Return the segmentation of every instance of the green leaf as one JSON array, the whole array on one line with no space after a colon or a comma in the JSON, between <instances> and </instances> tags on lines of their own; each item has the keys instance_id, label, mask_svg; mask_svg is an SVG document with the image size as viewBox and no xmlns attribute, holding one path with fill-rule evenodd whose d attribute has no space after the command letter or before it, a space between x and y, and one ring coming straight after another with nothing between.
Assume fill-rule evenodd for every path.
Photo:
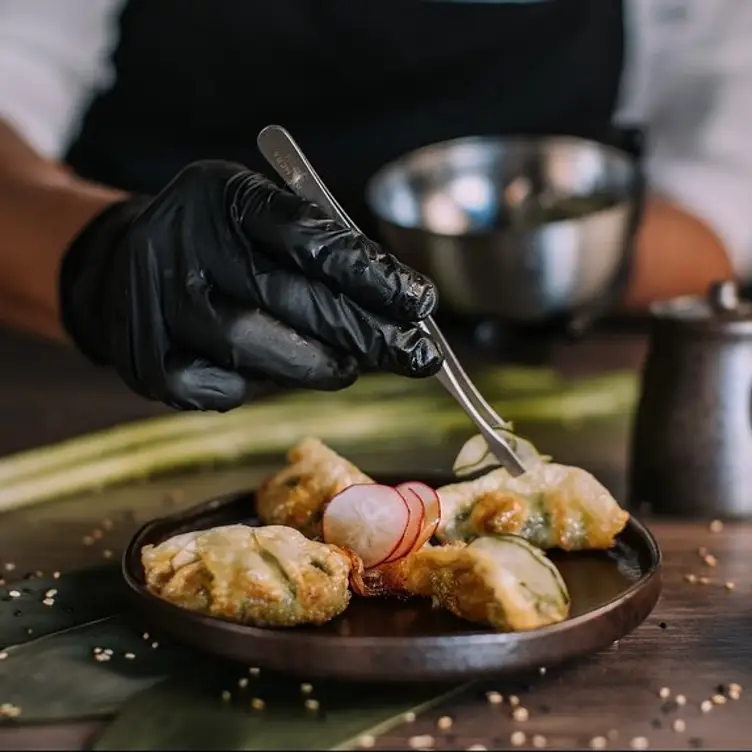
<instances>
[{"instance_id":1,"label":"green leaf","mask_svg":"<svg viewBox=\"0 0 752 752\"><path fill-rule=\"evenodd\" d=\"M190 680L171 679L143 692L128 703L122 712L97 741L93 750L329 750L354 748L360 735L382 733L402 722L406 712L420 712L471 686L430 685L392 686L315 682L311 694L303 694L300 681L274 674L252 676L241 666L215 663L210 671L197 676L195 672ZM254 697L264 700L264 710L254 710L251 703ZM318 710L305 709L305 699L315 699L319 704ZM241 677L250 680L247 688L237 688ZM231 691L230 700L222 700L222 691Z\"/></svg>"},{"instance_id":2,"label":"green leaf","mask_svg":"<svg viewBox=\"0 0 752 752\"><path fill-rule=\"evenodd\" d=\"M7 649L8 657L0 662L0 701L21 708L20 722L43 722L80 719L112 715L133 695L154 684L193 660L190 650L160 643L157 648L151 647L153 638L147 640L122 617L111 617L106 619L70 629ZM109 661L95 660L96 648L113 651ZM130 659L125 654L134 654L136 658Z\"/></svg>"},{"instance_id":3,"label":"green leaf","mask_svg":"<svg viewBox=\"0 0 752 752\"><path fill-rule=\"evenodd\" d=\"M63 574L59 579L49 578L34 578L21 580L7 585L0 589L0 649L28 642L37 638L84 624L118 613L122 609L126 588L118 565L112 564ZM47 605L43 602L49 593L54 605ZM19 597L11 597L10 592L19 593Z\"/></svg>"}]
</instances>

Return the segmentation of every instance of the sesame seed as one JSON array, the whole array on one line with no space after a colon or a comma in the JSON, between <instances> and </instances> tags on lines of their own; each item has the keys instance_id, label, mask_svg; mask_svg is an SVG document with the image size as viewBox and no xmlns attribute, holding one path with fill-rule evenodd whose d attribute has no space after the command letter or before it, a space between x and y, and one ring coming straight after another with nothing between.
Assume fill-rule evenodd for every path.
<instances>
[{"instance_id":1,"label":"sesame seed","mask_svg":"<svg viewBox=\"0 0 752 752\"><path fill-rule=\"evenodd\" d=\"M498 692L494 691L490 691L485 694L488 703L497 705L503 703L503 696Z\"/></svg>"},{"instance_id":2,"label":"sesame seed","mask_svg":"<svg viewBox=\"0 0 752 752\"><path fill-rule=\"evenodd\" d=\"M545 748L547 744L547 740L545 736L538 734L533 736L532 741L532 747L540 749Z\"/></svg>"},{"instance_id":3,"label":"sesame seed","mask_svg":"<svg viewBox=\"0 0 752 752\"><path fill-rule=\"evenodd\" d=\"M703 585L706 585L710 583L710 578L706 576L702 576L698 578L698 582Z\"/></svg>"},{"instance_id":4,"label":"sesame seed","mask_svg":"<svg viewBox=\"0 0 752 752\"><path fill-rule=\"evenodd\" d=\"M93 653L96 654L102 653L103 651L101 647L96 647L93 649Z\"/></svg>"},{"instance_id":5,"label":"sesame seed","mask_svg":"<svg viewBox=\"0 0 752 752\"><path fill-rule=\"evenodd\" d=\"M672 726L674 731L678 733L683 733L686 729L686 722L682 719L678 718L674 720Z\"/></svg>"},{"instance_id":6,"label":"sesame seed","mask_svg":"<svg viewBox=\"0 0 752 752\"><path fill-rule=\"evenodd\" d=\"M111 660L111 657L105 653L99 653L94 655L95 660L99 661L100 662L105 662Z\"/></svg>"},{"instance_id":7,"label":"sesame seed","mask_svg":"<svg viewBox=\"0 0 752 752\"><path fill-rule=\"evenodd\" d=\"M716 694L712 696L711 700L714 705L721 705L726 703L726 697L720 694Z\"/></svg>"},{"instance_id":8,"label":"sesame seed","mask_svg":"<svg viewBox=\"0 0 752 752\"><path fill-rule=\"evenodd\" d=\"M724 583L724 588L728 591L732 591L735 587L735 583L732 581L728 581Z\"/></svg>"},{"instance_id":9,"label":"sesame seed","mask_svg":"<svg viewBox=\"0 0 752 752\"><path fill-rule=\"evenodd\" d=\"M113 556L113 552L109 549L105 549L102 554L105 559L109 559Z\"/></svg>"},{"instance_id":10,"label":"sesame seed","mask_svg":"<svg viewBox=\"0 0 752 752\"><path fill-rule=\"evenodd\" d=\"M47 591L46 590L45 597L48 598L53 598L58 594L58 590L56 589L51 589Z\"/></svg>"},{"instance_id":11,"label":"sesame seed","mask_svg":"<svg viewBox=\"0 0 752 752\"><path fill-rule=\"evenodd\" d=\"M148 632L144 632L141 637L145 640L149 640L150 636Z\"/></svg>"},{"instance_id":12,"label":"sesame seed","mask_svg":"<svg viewBox=\"0 0 752 752\"><path fill-rule=\"evenodd\" d=\"M414 712L410 711L405 713L403 717L403 721L406 723L413 723L416 719L416 715Z\"/></svg>"},{"instance_id":13,"label":"sesame seed","mask_svg":"<svg viewBox=\"0 0 752 752\"><path fill-rule=\"evenodd\" d=\"M90 546L92 545L94 541L92 537L88 535L87 535L82 538L82 542L84 546Z\"/></svg>"},{"instance_id":14,"label":"sesame seed","mask_svg":"<svg viewBox=\"0 0 752 752\"><path fill-rule=\"evenodd\" d=\"M9 703L3 703L0 707L0 716L11 718L15 718L21 715L21 708Z\"/></svg>"},{"instance_id":15,"label":"sesame seed","mask_svg":"<svg viewBox=\"0 0 752 752\"><path fill-rule=\"evenodd\" d=\"M519 706L520 702L520 698L515 695L510 695L508 699L509 704L513 707Z\"/></svg>"},{"instance_id":16,"label":"sesame seed","mask_svg":"<svg viewBox=\"0 0 752 752\"><path fill-rule=\"evenodd\" d=\"M684 579L689 583L696 583L697 579L696 575L691 573L687 573L689 574L684 575Z\"/></svg>"},{"instance_id":17,"label":"sesame seed","mask_svg":"<svg viewBox=\"0 0 752 752\"><path fill-rule=\"evenodd\" d=\"M4 651L2 652L0 652L0 660L4 660L8 658L8 652Z\"/></svg>"},{"instance_id":18,"label":"sesame seed","mask_svg":"<svg viewBox=\"0 0 752 752\"><path fill-rule=\"evenodd\" d=\"M127 652L124 654L124 658L128 660L132 660L136 658L136 656L134 653L130 652Z\"/></svg>"},{"instance_id":19,"label":"sesame seed","mask_svg":"<svg viewBox=\"0 0 752 752\"><path fill-rule=\"evenodd\" d=\"M597 736L590 739L589 745L591 749L605 749L607 746L607 739L603 736Z\"/></svg>"},{"instance_id":20,"label":"sesame seed","mask_svg":"<svg viewBox=\"0 0 752 752\"><path fill-rule=\"evenodd\" d=\"M313 711L318 711L319 707L319 703L317 699L305 699L304 705L306 710Z\"/></svg>"},{"instance_id":21,"label":"sesame seed","mask_svg":"<svg viewBox=\"0 0 752 752\"><path fill-rule=\"evenodd\" d=\"M239 688L246 688L248 685L249 681L248 679L244 677L245 678L241 678L238 680L238 684Z\"/></svg>"},{"instance_id":22,"label":"sesame seed","mask_svg":"<svg viewBox=\"0 0 752 752\"><path fill-rule=\"evenodd\" d=\"M649 743L647 737L634 737L630 742L631 748L635 749L644 750L649 748Z\"/></svg>"},{"instance_id":23,"label":"sesame seed","mask_svg":"<svg viewBox=\"0 0 752 752\"><path fill-rule=\"evenodd\" d=\"M258 676L260 673L260 669L256 667L250 667L249 670L249 674L253 676Z\"/></svg>"},{"instance_id":24,"label":"sesame seed","mask_svg":"<svg viewBox=\"0 0 752 752\"><path fill-rule=\"evenodd\" d=\"M724 526L722 521L717 519L710 522L709 526L709 530L714 533L718 533L722 531Z\"/></svg>"},{"instance_id":25,"label":"sesame seed","mask_svg":"<svg viewBox=\"0 0 752 752\"><path fill-rule=\"evenodd\" d=\"M21 593L17 590L13 590L9 591L9 596L12 598L17 598L21 596Z\"/></svg>"},{"instance_id":26,"label":"sesame seed","mask_svg":"<svg viewBox=\"0 0 752 752\"><path fill-rule=\"evenodd\" d=\"M736 690L729 689L728 693L728 697L732 700L739 700L741 696L740 692Z\"/></svg>"},{"instance_id":27,"label":"sesame seed","mask_svg":"<svg viewBox=\"0 0 752 752\"><path fill-rule=\"evenodd\" d=\"M375 737L369 734L359 736L358 743L358 747L365 749L369 749L375 746Z\"/></svg>"},{"instance_id":28,"label":"sesame seed","mask_svg":"<svg viewBox=\"0 0 752 752\"><path fill-rule=\"evenodd\" d=\"M713 706L712 702L709 700L705 700L701 702L700 708L703 713L707 713L711 711Z\"/></svg>"},{"instance_id":29,"label":"sesame seed","mask_svg":"<svg viewBox=\"0 0 752 752\"><path fill-rule=\"evenodd\" d=\"M538 671L540 675L545 675L547 671L547 668L544 666L540 667L539 667Z\"/></svg>"},{"instance_id":30,"label":"sesame seed","mask_svg":"<svg viewBox=\"0 0 752 752\"><path fill-rule=\"evenodd\" d=\"M677 705L682 706L686 705L687 700L685 696L681 694L680 694L676 696L675 701Z\"/></svg>"},{"instance_id":31,"label":"sesame seed","mask_svg":"<svg viewBox=\"0 0 752 752\"><path fill-rule=\"evenodd\" d=\"M743 688L740 684L736 683L730 683L728 687L729 691L730 692L741 693L743 689Z\"/></svg>"},{"instance_id":32,"label":"sesame seed","mask_svg":"<svg viewBox=\"0 0 752 752\"><path fill-rule=\"evenodd\" d=\"M221 698L223 702L229 702L231 699L231 694L228 690L224 690L221 694Z\"/></svg>"},{"instance_id":33,"label":"sesame seed","mask_svg":"<svg viewBox=\"0 0 752 752\"><path fill-rule=\"evenodd\" d=\"M264 701L260 698L253 698L251 701L251 705L252 709L260 711L264 709L265 705Z\"/></svg>"},{"instance_id":34,"label":"sesame seed","mask_svg":"<svg viewBox=\"0 0 752 752\"><path fill-rule=\"evenodd\" d=\"M5 570L11 572L9 571L13 571L17 568L16 567L15 563L11 562L7 562L4 566Z\"/></svg>"},{"instance_id":35,"label":"sesame seed","mask_svg":"<svg viewBox=\"0 0 752 752\"><path fill-rule=\"evenodd\" d=\"M670 695L670 689L667 687L662 687L659 691L658 696L662 699L667 699Z\"/></svg>"},{"instance_id":36,"label":"sesame seed","mask_svg":"<svg viewBox=\"0 0 752 752\"><path fill-rule=\"evenodd\" d=\"M708 554L704 556L703 560L706 565L710 567L715 567L717 564L717 559L713 554Z\"/></svg>"},{"instance_id":37,"label":"sesame seed","mask_svg":"<svg viewBox=\"0 0 752 752\"><path fill-rule=\"evenodd\" d=\"M309 694L312 692L313 688L311 684L309 683L303 683L300 685L300 689L301 693L305 694Z\"/></svg>"},{"instance_id":38,"label":"sesame seed","mask_svg":"<svg viewBox=\"0 0 752 752\"><path fill-rule=\"evenodd\" d=\"M442 730L447 730L451 728L453 724L452 718L448 716L443 716L438 719L437 724L438 728Z\"/></svg>"},{"instance_id":39,"label":"sesame seed","mask_svg":"<svg viewBox=\"0 0 752 752\"><path fill-rule=\"evenodd\" d=\"M414 736L409 739L409 744L410 748L415 749L423 749L432 748L434 744L434 740L432 736L428 735L420 735Z\"/></svg>"},{"instance_id":40,"label":"sesame seed","mask_svg":"<svg viewBox=\"0 0 752 752\"><path fill-rule=\"evenodd\" d=\"M112 656L114 655L114 651L113 650L108 648L109 649L104 649L104 653L110 656Z\"/></svg>"},{"instance_id":41,"label":"sesame seed","mask_svg":"<svg viewBox=\"0 0 752 752\"><path fill-rule=\"evenodd\" d=\"M158 648L159 646L159 642L155 641L151 643L151 648L154 649Z\"/></svg>"},{"instance_id":42,"label":"sesame seed","mask_svg":"<svg viewBox=\"0 0 752 752\"><path fill-rule=\"evenodd\" d=\"M54 571L52 577L53 575L53 579L60 579L61 573L58 571Z\"/></svg>"},{"instance_id":43,"label":"sesame seed","mask_svg":"<svg viewBox=\"0 0 752 752\"><path fill-rule=\"evenodd\" d=\"M44 598L42 602L44 606L50 607L54 605L55 603L54 599L50 598Z\"/></svg>"},{"instance_id":44,"label":"sesame seed","mask_svg":"<svg viewBox=\"0 0 752 752\"><path fill-rule=\"evenodd\" d=\"M522 707L515 707L512 713L512 717L514 721L521 722L526 722L529 717L529 712L526 708Z\"/></svg>"},{"instance_id":45,"label":"sesame seed","mask_svg":"<svg viewBox=\"0 0 752 752\"><path fill-rule=\"evenodd\" d=\"M510 742L513 746L518 747L524 745L526 741L526 736L524 732L520 731L516 731L511 734L510 738Z\"/></svg>"}]
</instances>

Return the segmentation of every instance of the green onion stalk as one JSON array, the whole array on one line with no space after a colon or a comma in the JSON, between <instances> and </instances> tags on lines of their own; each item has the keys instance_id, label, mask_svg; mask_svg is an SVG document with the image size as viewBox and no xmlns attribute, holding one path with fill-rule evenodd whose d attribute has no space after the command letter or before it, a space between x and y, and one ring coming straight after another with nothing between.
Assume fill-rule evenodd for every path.
<instances>
[{"instance_id":1,"label":"green onion stalk","mask_svg":"<svg viewBox=\"0 0 752 752\"><path fill-rule=\"evenodd\" d=\"M178 413L126 424L48 446L25 451L0 459L0 511L99 489L124 482L180 470L240 462L255 456L282 453L305 435L316 436L334 446L394 444L418 446L438 445L454 434L471 433L473 426L458 406L432 382L402 380L387 376L366 376L351 390L334 394L292 393L242 407L229 413ZM509 396L501 398L491 392L492 374L484 378L484 390L504 420L533 422L548 421L565 422L620 414L633 407L636 397L636 383L632 374L613 374L551 389L557 382L547 377L541 379L543 390L501 388ZM500 376L496 382L510 387Z\"/></svg>"}]
</instances>

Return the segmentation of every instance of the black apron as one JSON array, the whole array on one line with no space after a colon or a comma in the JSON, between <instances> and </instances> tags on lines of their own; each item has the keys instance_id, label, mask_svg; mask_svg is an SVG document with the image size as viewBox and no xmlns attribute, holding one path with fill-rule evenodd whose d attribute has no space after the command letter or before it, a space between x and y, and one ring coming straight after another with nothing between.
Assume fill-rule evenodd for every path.
<instances>
[{"instance_id":1,"label":"black apron","mask_svg":"<svg viewBox=\"0 0 752 752\"><path fill-rule=\"evenodd\" d=\"M201 158L226 158L271 175L254 142L260 129L273 121L289 129L333 191L368 233L374 229L363 198L365 181L383 164L417 147L456 137L485 134L568 134L625 146L612 124L623 64L624 38L621 0L540 0L536 2L448 2L444 0L318 0L130 0L121 17L121 39L113 58L117 76L114 86L94 101L68 158L82 175L135 192L157 192L182 166Z\"/></svg>"}]
</instances>

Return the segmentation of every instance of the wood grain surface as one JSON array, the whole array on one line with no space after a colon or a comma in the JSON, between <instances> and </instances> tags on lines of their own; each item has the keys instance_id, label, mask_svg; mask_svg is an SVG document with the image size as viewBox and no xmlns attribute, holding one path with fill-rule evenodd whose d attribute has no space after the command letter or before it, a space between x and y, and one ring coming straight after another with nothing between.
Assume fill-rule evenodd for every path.
<instances>
[{"instance_id":1,"label":"wood grain surface","mask_svg":"<svg viewBox=\"0 0 752 752\"><path fill-rule=\"evenodd\" d=\"M429 748L577 748L602 745L614 747L749 749L752 738L752 639L752 524L733 524L713 532L708 523L648 520L662 547L665 558L663 598L642 628L598 656L561 669L541 672L512 683L489 682L371 741L378 749ZM176 480L160 480L139 498L139 487L118 488L101 495L48 504L4 515L0 528L0 564L13 563L15 572L61 570L94 564L117 556L139 522L176 506L190 504L214 493L250 487L269 469L258 467L194 476L174 493ZM0 344L0 454L163 411L129 394L111 374L91 368L72 352L15 336L1 335ZM555 361L563 371L571 374L638 365L645 351L642 337L610 334L556 350ZM596 439L564 442L567 454L559 459L593 468L617 493L623 491L628 425ZM99 725L75 723L64 730L42 728L4 733L0 745L4 749L80 749L97 730ZM106 518L113 527L90 545L83 545L84 536L102 528ZM528 712L528 720L515 720L510 700L514 695ZM501 704L488 700L487 692L503 695ZM380 470L378 457L367 469Z\"/></svg>"}]
</instances>

